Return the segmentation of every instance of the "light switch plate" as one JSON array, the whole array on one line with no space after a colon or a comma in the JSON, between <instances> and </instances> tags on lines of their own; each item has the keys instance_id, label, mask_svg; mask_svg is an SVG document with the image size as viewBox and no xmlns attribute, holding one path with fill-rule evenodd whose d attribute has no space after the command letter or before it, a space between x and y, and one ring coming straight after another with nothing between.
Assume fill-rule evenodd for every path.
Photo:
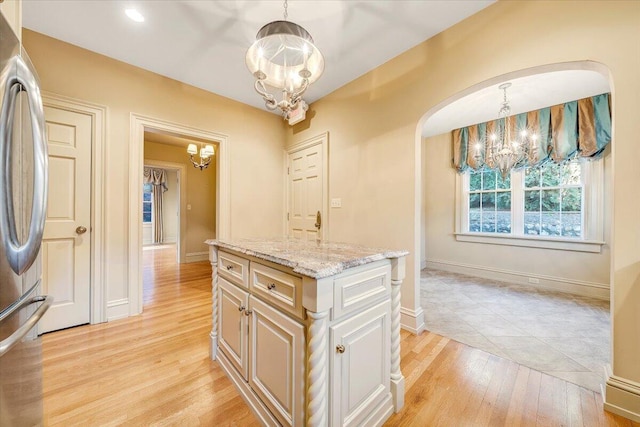
<instances>
[{"instance_id":1,"label":"light switch plate","mask_svg":"<svg viewBox=\"0 0 640 427\"><path fill-rule=\"evenodd\" d=\"M332 199L331 200L331 207L334 208L341 208L341 199L339 198L334 198Z\"/></svg>"}]
</instances>

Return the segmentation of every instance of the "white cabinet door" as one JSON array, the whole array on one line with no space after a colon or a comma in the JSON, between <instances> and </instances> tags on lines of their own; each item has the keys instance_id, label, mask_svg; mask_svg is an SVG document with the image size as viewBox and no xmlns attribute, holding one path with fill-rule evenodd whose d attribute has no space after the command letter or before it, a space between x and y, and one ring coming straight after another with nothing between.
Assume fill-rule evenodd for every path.
<instances>
[{"instance_id":1,"label":"white cabinet door","mask_svg":"<svg viewBox=\"0 0 640 427\"><path fill-rule=\"evenodd\" d=\"M385 301L353 317L330 328L331 395L332 418L330 423L334 426L351 426L360 425L390 392L390 313L389 302Z\"/></svg>"},{"instance_id":2,"label":"white cabinet door","mask_svg":"<svg viewBox=\"0 0 640 427\"><path fill-rule=\"evenodd\" d=\"M246 381L248 378L248 327L248 318L245 314L248 304L248 293L231 284L222 278L219 278L219 347L227 356Z\"/></svg>"},{"instance_id":3,"label":"white cabinet door","mask_svg":"<svg viewBox=\"0 0 640 427\"><path fill-rule=\"evenodd\" d=\"M304 422L305 373L305 354L304 328L301 324L274 309L252 296L250 303L250 373L249 382L252 388L283 425L292 426L302 426Z\"/></svg>"}]
</instances>

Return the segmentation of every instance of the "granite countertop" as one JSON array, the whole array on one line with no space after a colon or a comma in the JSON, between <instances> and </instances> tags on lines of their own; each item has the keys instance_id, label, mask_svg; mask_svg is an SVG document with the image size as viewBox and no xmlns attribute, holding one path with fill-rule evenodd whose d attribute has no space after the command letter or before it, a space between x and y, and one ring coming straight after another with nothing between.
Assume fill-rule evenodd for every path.
<instances>
[{"instance_id":1,"label":"granite countertop","mask_svg":"<svg viewBox=\"0 0 640 427\"><path fill-rule=\"evenodd\" d=\"M399 258L407 255L408 251L400 250L390 250L378 248L371 248L352 244L321 241L321 242L282 238L283 239L206 240L208 245L230 250L292 268L294 272L317 279L332 276L352 267L388 258Z\"/></svg>"}]
</instances>

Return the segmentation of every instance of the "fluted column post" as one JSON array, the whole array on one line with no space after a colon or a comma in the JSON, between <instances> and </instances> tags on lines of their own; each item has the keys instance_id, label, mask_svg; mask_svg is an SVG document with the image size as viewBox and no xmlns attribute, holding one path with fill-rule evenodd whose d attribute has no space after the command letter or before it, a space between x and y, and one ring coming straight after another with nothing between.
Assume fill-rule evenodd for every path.
<instances>
[{"instance_id":1,"label":"fluted column post","mask_svg":"<svg viewBox=\"0 0 640 427\"><path fill-rule=\"evenodd\" d=\"M401 287L405 274L405 257L392 259L391 290L391 373L390 377L391 381L391 389L395 412L399 412L404 404L404 398L405 380L400 368L400 341L401 307Z\"/></svg>"},{"instance_id":2,"label":"fluted column post","mask_svg":"<svg viewBox=\"0 0 640 427\"><path fill-rule=\"evenodd\" d=\"M323 427L328 425L328 421L327 417L328 411L328 366L329 362L327 358L327 327L329 311L317 312L319 313L306 311L309 319L309 328L307 352L307 427Z\"/></svg>"},{"instance_id":3,"label":"fluted column post","mask_svg":"<svg viewBox=\"0 0 640 427\"><path fill-rule=\"evenodd\" d=\"M216 246L210 245L209 250L209 257L212 268L212 328L210 334L210 355L212 360L216 360L218 343L218 249Z\"/></svg>"}]
</instances>

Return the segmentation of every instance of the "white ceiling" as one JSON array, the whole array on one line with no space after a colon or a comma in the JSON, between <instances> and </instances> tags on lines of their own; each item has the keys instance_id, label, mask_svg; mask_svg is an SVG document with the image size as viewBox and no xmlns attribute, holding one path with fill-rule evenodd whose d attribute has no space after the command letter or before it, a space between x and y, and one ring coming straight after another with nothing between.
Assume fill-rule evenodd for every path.
<instances>
[{"instance_id":1,"label":"white ceiling","mask_svg":"<svg viewBox=\"0 0 640 427\"><path fill-rule=\"evenodd\" d=\"M496 119L503 100L503 91L497 87L504 81L512 82L512 86L507 89L507 96L513 115L609 92L610 90L608 79L599 72L586 69L570 69L536 74L529 76L504 80L473 92L445 105L442 109L435 112L423 125L423 136L427 137L441 134L459 128Z\"/></svg>"},{"instance_id":2,"label":"white ceiling","mask_svg":"<svg viewBox=\"0 0 640 427\"><path fill-rule=\"evenodd\" d=\"M23 26L30 29L87 49L259 108L265 109L263 101L253 89L253 78L245 65L245 55L257 32L265 23L283 18L283 0L187 1L151 0L23 0ZM306 28L325 57L325 73L308 90L304 97L309 104L363 74L491 4L495 0L399 0L335 1L291 0L288 5L288 19ZM135 6L145 17L145 23L135 23L125 16L124 9Z\"/></svg>"},{"instance_id":3,"label":"white ceiling","mask_svg":"<svg viewBox=\"0 0 640 427\"><path fill-rule=\"evenodd\" d=\"M283 0L236 0L232 1L176 0L23 0L23 23L24 27L258 108L265 109L263 101L253 89L253 78L245 66L245 55L258 30L269 21L282 19ZM310 87L304 97L309 104L491 4L495 0L291 0L288 5L289 19L307 29L325 57L325 74ZM584 70L542 73L510 80L514 85L508 91L513 113L524 112L609 91L608 81L598 72ZM497 79L494 85L470 92L439 110L424 124L423 135L431 136L472 124L496 119L502 96ZM138 9L146 18L145 23L135 23L125 16L124 10L130 7Z\"/></svg>"}]
</instances>

